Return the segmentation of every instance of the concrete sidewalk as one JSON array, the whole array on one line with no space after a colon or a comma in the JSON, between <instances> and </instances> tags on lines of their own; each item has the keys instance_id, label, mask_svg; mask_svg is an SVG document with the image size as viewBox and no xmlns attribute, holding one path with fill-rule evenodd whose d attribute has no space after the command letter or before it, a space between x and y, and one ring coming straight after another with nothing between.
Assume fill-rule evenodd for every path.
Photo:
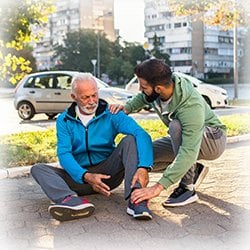
<instances>
[{"instance_id":1,"label":"concrete sidewalk","mask_svg":"<svg viewBox=\"0 0 250 250\"><path fill-rule=\"evenodd\" d=\"M149 206L153 213L153 221L136 221L126 214L126 203L123 198L123 186L118 187L109 198L98 195L92 195L87 197L96 207L94 214L89 218L68 222L61 223L51 218L47 210L49 201L38 185L30 176L19 178L5 178L0 181L1 196L0 223L0 243L1 249L25 250L34 249L44 250L55 249L69 250L76 249L99 250L126 249L134 250L197 249L249 249L250 237L250 196L249 192L250 186L249 161L250 139L242 140L237 142L229 143L225 152L218 160L204 163L211 169L198 191L199 201L184 207L164 209L161 204L167 197L171 190L162 192L161 196L153 199L149 202ZM150 173L150 186L160 178L162 173Z\"/></svg>"}]
</instances>

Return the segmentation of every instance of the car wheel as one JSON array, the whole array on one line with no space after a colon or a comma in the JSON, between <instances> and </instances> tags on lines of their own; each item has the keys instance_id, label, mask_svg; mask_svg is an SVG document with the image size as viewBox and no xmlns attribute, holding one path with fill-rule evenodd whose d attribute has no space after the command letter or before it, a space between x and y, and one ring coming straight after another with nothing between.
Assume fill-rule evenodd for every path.
<instances>
[{"instance_id":1,"label":"car wheel","mask_svg":"<svg viewBox=\"0 0 250 250\"><path fill-rule=\"evenodd\" d=\"M213 109L210 99L206 96L203 95L203 97L207 103L210 107L212 109Z\"/></svg>"},{"instance_id":2,"label":"car wheel","mask_svg":"<svg viewBox=\"0 0 250 250\"><path fill-rule=\"evenodd\" d=\"M34 108L31 103L27 102L21 102L18 106L18 114L21 119L25 120L29 120L33 118L35 114L35 112Z\"/></svg>"},{"instance_id":3,"label":"car wheel","mask_svg":"<svg viewBox=\"0 0 250 250\"><path fill-rule=\"evenodd\" d=\"M56 113L44 113L47 115L48 119L52 119L58 114Z\"/></svg>"}]
</instances>

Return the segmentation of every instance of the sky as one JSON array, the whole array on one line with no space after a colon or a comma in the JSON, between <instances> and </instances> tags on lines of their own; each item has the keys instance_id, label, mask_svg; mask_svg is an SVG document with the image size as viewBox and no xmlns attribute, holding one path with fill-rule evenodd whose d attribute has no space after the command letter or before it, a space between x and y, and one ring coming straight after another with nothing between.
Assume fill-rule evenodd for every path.
<instances>
[{"instance_id":1,"label":"sky","mask_svg":"<svg viewBox=\"0 0 250 250\"><path fill-rule=\"evenodd\" d=\"M120 29L120 35L125 41L132 42L138 42L143 43L147 40L144 37L144 0L114 0L114 10L115 28Z\"/></svg>"}]
</instances>

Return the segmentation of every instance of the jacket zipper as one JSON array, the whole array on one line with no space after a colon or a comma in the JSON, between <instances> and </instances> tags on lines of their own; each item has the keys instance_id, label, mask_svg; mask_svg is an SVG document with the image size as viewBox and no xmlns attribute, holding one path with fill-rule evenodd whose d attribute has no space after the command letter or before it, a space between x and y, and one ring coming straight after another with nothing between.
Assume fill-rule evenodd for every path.
<instances>
[{"instance_id":1,"label":"jacket zipper","mask_svg":"<svg viewBox=\"0 0 250 250\"><path fill-rule=\"evenodd\" d=\"M85 139L86 145L86 149L89 161L89 162L92 167L93 164L92 163L90 154L88 146L88 127L85 128L86 135Z\"/></svg>"}]
</instances>

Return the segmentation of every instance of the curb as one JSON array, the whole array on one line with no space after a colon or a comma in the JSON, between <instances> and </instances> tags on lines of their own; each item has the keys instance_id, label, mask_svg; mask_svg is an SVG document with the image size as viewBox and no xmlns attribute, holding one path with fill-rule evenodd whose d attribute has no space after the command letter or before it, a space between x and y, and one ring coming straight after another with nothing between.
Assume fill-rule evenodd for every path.
<instances>
[{"instance_id":1,"label":"curb","mask_svg":"<svg viewBox=\"0 0 250 250\"><path fill-rule=\"evenodd\" d=\"M9 168L5 169L0 169L0 179L13 178L24 177L29 176L32 165L30 166L26 166ZM227 144L231 144L250 140L250 134L246 134L244 135L229 137L227 139ZM59 163L57 162L53 163L48 163L51 165L57 167L59 167Z\"/></svg>"}]
</instances>

